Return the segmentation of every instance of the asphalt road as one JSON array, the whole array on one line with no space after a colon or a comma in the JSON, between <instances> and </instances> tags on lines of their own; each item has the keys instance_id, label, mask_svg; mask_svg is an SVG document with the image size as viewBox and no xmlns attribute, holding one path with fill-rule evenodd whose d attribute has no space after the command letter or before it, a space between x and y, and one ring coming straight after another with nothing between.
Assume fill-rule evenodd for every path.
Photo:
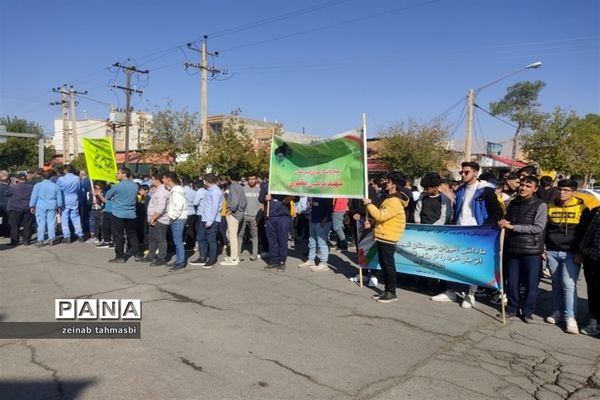
<instances>
[{"instance_id":1,"label":"asphalt road","mask_svg":"<svg viewBox=\"0 0 600 400\"><path fill-rule=\"evenodd\" d=\"M512 320L504 326L496 319L497 308L482 300L473 310L465 310L455 303L440 304L429 301L430 293L404 288L398 290L398 303L380 304L371 299L373 289L359 287L347 279L355 273L344 254L336 253L331 257L332 271L320 273L296 268L298 252L289 259L286 272L263 270L264 261L245 261L239 266L218 266L208 271L196 266L175 273L134 262L113 265L106 262L114 253L83 242L44 248L27 247L7 248L5 239L0 239L0 321L53 321L55 298L96 298L141 299L144 306L140 340L56 339L0 339L0 399L423 399L600 399L600 339L566 334L563 327L545 324L541 318L552 310L548 281L543 282L535 324ZM585 321L585 283L582 276L579 283L581 319Z\"/></svg>"}]
</instances>

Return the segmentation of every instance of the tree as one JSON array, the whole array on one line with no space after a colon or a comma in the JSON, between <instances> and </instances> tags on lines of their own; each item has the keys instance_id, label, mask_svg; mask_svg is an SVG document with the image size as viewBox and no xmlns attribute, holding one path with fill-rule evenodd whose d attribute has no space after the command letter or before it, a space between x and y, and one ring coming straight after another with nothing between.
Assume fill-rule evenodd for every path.
<instances>
[{"instance_id":1,"label":"tree","mask_svg":"<svg viewBox=\"0 0 600 400\"><path fill-rule=\"evenodd\" d=\"M596 176L600 175L600 121L600 116L596 114L589 114L584 118L580 118L572 111L566 111L557 106L554 112L547 116L535 132L528 133L523 136L523 149L529 159L539 164L542 169L559 171L564 174L573 174L592 175Z\"/></svg>"},{"instance_id":2,"label":"tree","mask_svg":"<svg viewBox=\"0 0 600 400\"><path fill-rule=\"evenodd\" d=\"M378 157L388 169L400 171L418 177L433 171L441 172L447 169L447 163L454 158L447 149L449 138L447 129L439 122L420 124L410 120L406 129L403 124L396 123L378 132L381 139L377 151Z\"/></svg>"},{"instance_id":3,"label":"tree","mask_svg":"<svg viewBox=\"0 0 600 400\"><path fill-rule=\"evenodd\" d=\"M256 153L253 141L242 120L237 117L237 112L232 112L233 118L228 119L222 128L221 133L210 133L206 145L205 153L198 160L198 166L200 171L211 171L217 175L226 174L231 170L237 170L243 175L251 172L252 168L260 163L257 159Z\"/></svg>"},{"instance_id":4,"label":"tree","mask_svg":"<svg viewBox=\"0 0 600 400\"><path fill-rule=\"evenodd\" d=\"M529 128L535 130L544 119L544 114L538 111L539 104L537 101L540 91L545 87L545 83L541 81L530 82L525 80L524 82L520 82L508 87L506 95L498 102L494 102L490 103L490 111L493 116L500 115L505 116L517 124L517 126L513 140L512 160L516 160L518 144L518 138L523 129Z\"/></svg>"},{"instance_id":5,"label":"tree","mask_svg":"<svg viewBox=\"0 0 600 400\"><path fill-rule=\"evenodd\" d=\"M14 171L23 170L35 170L38 166L38 140L31 138L8 137L5 144L0 144L0 169L5 169ZM43 130L40 125L34 122L19 118L6 116L0 119L0 125L6 125L6 130L10 132L43 134ZM54 154L54 147L45 147L44 155L45 160L49 160Z\"/></svg>"},{"instance_id":6,"label":"tree","mask_svg":"<svg viewBox=\"0 0 600 400\"><path fill-rule=\"evenodd\" d=\"M146 129L148 133L144 145L147 153L152 154L163 155L168 154L173 159L171 166L175 166L175 159L177 155L188 154L192 154L196 152L196 147L199 141L198 137L199 127L197 113L190 113L186 110L178 111L173 110L169 101L166 110L155 113L151 121L146 121Z\"/></svg>"}]
</instances>

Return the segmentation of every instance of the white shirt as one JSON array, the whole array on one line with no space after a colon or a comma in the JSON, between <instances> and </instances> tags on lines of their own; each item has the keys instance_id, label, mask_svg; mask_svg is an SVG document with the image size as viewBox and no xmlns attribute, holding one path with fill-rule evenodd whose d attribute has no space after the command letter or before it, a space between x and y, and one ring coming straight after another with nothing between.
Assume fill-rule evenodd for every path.
<instances>
[{"instance_id":1,"label":"white shirt","mask_svg":"<svg viewBox=\"0 0 600 400\"><path fill-rule=\"evenodd\" d=\"M475 183L470 185L466 185L464 193L464 198L462 206L458 220L456 225L469 226L478 225L476 220L472 212L471 206L471 202L474 196L476 190L478 186L478 182L476 180Z\"/></svg>"}]
</instances>

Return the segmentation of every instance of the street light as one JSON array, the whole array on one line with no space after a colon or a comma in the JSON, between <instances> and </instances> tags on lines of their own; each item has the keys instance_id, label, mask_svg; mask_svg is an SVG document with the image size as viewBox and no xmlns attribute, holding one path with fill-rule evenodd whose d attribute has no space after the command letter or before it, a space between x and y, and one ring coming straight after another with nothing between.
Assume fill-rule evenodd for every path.
<instances>
[{"instance_id":1,"label":"street light","mask_svg":"<svg viewBox=\"0 0 600 400\"><path fill-rule=\"evenodd\" d=\"M467 118L465 147L464 158L467 162L471 160L472 135L473 131L473 115L474 111L475 97L480 91L516 74L528 69L538 69L542 64L542 62L538 61L526 66L516 71L495 80L476 89L470 89L467 98L467 107L468 111Z\"/></svg>"}]
</instances>

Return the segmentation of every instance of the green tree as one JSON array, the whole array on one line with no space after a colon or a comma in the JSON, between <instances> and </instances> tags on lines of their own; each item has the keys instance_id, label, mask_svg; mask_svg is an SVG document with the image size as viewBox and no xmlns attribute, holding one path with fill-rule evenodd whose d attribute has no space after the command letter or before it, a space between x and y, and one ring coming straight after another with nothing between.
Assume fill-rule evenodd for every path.
<instances>
[{"instance_id":1,"label":"green tree","mask_svg":"<svg viewBox=\"0 0 600 400\"><path fill-rule=\"evenodd\" d=\"M226 174L231 170L237 169L243 175L251 171L253 167L259 164L256 158L256 152L253 140L242 121L234 111L233 118L229 118L223 126L220 133L211 133L207 140L206 147L202 156L198 158L198 167L200 171L211 171L218 175Z\"/></svg>"},{"instance_id":2,"label":"green tree","mask_svg":"<svg viewBox=\"0 0 600 400\"><path fill-rule=\"evenodd\" d=\"M31 138L8 137L5 144L0 144L0 169L5 169L13 171L22 170L32 170L38 168L38 140ZM7 131L11 132L43 134L43 130L40 125L34 122L19 118L6 116L0 119L0 125L5 125ZM54 154L54 148L51 146L45 147L44 156L46 161L49 161Z\"/></svg>"},{"instance_id":3,"label":"green tree","mask_svg":"<svg viewBox=\"0 0 600 400\"><path fill-rule=\"evenodd\" d=\"M146 153L163 155L168 154L173 161L171 166L175 167L175 156L183 154L192 154L196 152L196 147L198 143L198 138L199 126L197 113L190 113L186 110L178 111L173 110L168 102L167 109L154 114L152 120L145 123L145 128L148 133L144 145Z\"/></svg>"},{"instance_id":4,"label":"green tree","mask_svg":"<svg viewBox=\"0 0 600 400\"><path fill-rule=\"evenodd\" d=\"M572 111L565 111L558 106L538 127L535 132L528 133L523 136L523 149L529 159L539 164L542 169L549 170L554 170L564 174L578 174L600 176L600 115L594 114L589 114L584 118L580 118Z\"/></svg>"},{"instance_id":5,"label":"green tree","mask_svg":"<svg viewBox=\"0 0 600 400\"><path fill-rule=\"evenodd\" d=\"M388 169L400 171L418 177L432 171L442 172L446 170L447 163L453 159L452 154L447 150L449 139L448 130L439 122L419 124L411 120L406 127L399 122L381 130L378 134L381 138L377 150L378 157Z\"/></svg>"},{"instance_id":6,"label":"green tree","mask_svg":"<svg viewBox=\"0 0 600 400\"><path fill-rule=\"evenodd\" d=\"M499 101L490 103L490 111L492 115L501 115L507 117L518 125L517 126L513 140L512 158L516 160L519 136L524 129L529 129L534 130L543 122L545 115L538 110L540 105L537 101L540 92L545 87L545 83L541 81L530 82L530 81L519 82L508 87L506 95Z\"/></svg>"}]
</instances>

